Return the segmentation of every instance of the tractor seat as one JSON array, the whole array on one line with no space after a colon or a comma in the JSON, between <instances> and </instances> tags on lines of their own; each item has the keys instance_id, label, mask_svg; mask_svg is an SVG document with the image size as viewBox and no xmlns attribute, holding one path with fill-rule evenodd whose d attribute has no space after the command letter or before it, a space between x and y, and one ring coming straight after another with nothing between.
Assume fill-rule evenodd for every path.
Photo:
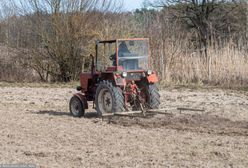
<instances>
[{"instance_id":1,"label":"tractor seat","mask_svg":"<svg viewBox=\"0 0 248 168\"><path fill-rule=\"evenodd\" d=\"M121 62L120 61L120 65L122 65L125 70L137 70L138 68L138 59L127 59L129 60L125 60Z\"/></svg>"}]
</instances>

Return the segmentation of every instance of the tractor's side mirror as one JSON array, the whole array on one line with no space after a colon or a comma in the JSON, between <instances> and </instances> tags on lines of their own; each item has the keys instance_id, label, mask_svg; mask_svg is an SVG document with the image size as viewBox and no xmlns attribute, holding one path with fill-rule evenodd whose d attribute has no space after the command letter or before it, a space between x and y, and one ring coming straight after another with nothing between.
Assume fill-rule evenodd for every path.
<instances>
[{"instance_id":1,"label":"tractor's side mirror","mask_svg":"<svg viewBox=\"0 0 248 168\"><path fill-rule=\"evenodd\" d=\"M90 55L92 62L92 66L94 66L94 57L91 53Z\"/></svg>"}]
</instances>

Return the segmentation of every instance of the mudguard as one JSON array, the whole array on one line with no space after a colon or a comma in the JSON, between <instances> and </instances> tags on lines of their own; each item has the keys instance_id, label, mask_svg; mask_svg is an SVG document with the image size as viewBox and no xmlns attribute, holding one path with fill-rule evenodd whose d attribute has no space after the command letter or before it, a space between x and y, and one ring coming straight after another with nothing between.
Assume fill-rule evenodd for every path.
<instances>
[{"instance_id":1,"label":"mudguard","mask_svg":"<svg viewBox=\"0 0 248 168\"><path fill-rule=\"evenodd\" d=\"M78 97L82 103L84 107L84 109L88 109L88 105L87 100L84 94L80 92L76 93L75 92L74 96Z\"/></svg>"}]
</instances>

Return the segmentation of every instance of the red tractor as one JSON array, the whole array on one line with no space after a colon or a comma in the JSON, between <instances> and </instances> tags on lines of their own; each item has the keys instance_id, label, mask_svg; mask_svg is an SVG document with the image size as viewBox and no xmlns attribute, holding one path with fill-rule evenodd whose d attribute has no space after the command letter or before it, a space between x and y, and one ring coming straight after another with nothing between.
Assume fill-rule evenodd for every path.
<instances>
[{"instance_id":1,"label":"red tractor","mask_svg":"<svg viewBox=\"0 0 248 168\"><path fill-rule=\"evenodd\" d=\"M70 99L70 113L76 117L80 117L84 115L85 109L88 109L88 101L93 101L93 107L95 103L97 114L100 116L111 113L112 114L123 112L124 113L128 111L143 111L149 109L158 109L160 104L160 97L158 88L156 85L158 78L155 72L149 69L149 39L145 38L133 38L131 39L120 39L104 41L97 41L95 46L96 54L95 59L91 54L92 60L91 72L83 72L80 76L80 86L77 87L77 93Z\"/></svg>"}]
</instances>

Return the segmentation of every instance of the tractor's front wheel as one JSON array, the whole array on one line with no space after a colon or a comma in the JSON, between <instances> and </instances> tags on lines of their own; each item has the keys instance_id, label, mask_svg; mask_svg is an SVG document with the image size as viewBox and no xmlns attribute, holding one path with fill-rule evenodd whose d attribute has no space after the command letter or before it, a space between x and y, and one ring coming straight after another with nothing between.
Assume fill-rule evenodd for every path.
<instances>
[{"instance_id":1,"label":"tractor's front wheel","mask_svg":"<svg viewBox=\"0 0 248 168\"><path fill-rule=\"evenodd\" d=\"M85 111L84 112L84 107L82 102L81 101L77 96L73 96L71 99L69 104L70 112L74 117L79 117L83 116Z\"/></svg>"},{"instance_id":2,"label":"tractor's front wheel","mask_svg":"<svg viewBox=\"0 0 248 168\"><path fill-rule=\"evenodd\" d=\"M97 112L100 117L102 114L109 113L120 112L125 111L124 104L124 97L121 88L114 86L113 85L111 82L107 81L102 81L98 86L96 90L95 101Z\"/></svg>"},{"instance_id":3,"label":"tractor's front wheel","mask_svg":"<svg viewBox=\"0 0 248 168\"><path fill-rule=\"evenodd\" d=\"M148 108L153 109L158 109L160 104L160 97L159 90L156 84L141 83L140 85L142 93L144 93L146 101L146 106L147 104Z\"/></svg>"}]
</instances>

